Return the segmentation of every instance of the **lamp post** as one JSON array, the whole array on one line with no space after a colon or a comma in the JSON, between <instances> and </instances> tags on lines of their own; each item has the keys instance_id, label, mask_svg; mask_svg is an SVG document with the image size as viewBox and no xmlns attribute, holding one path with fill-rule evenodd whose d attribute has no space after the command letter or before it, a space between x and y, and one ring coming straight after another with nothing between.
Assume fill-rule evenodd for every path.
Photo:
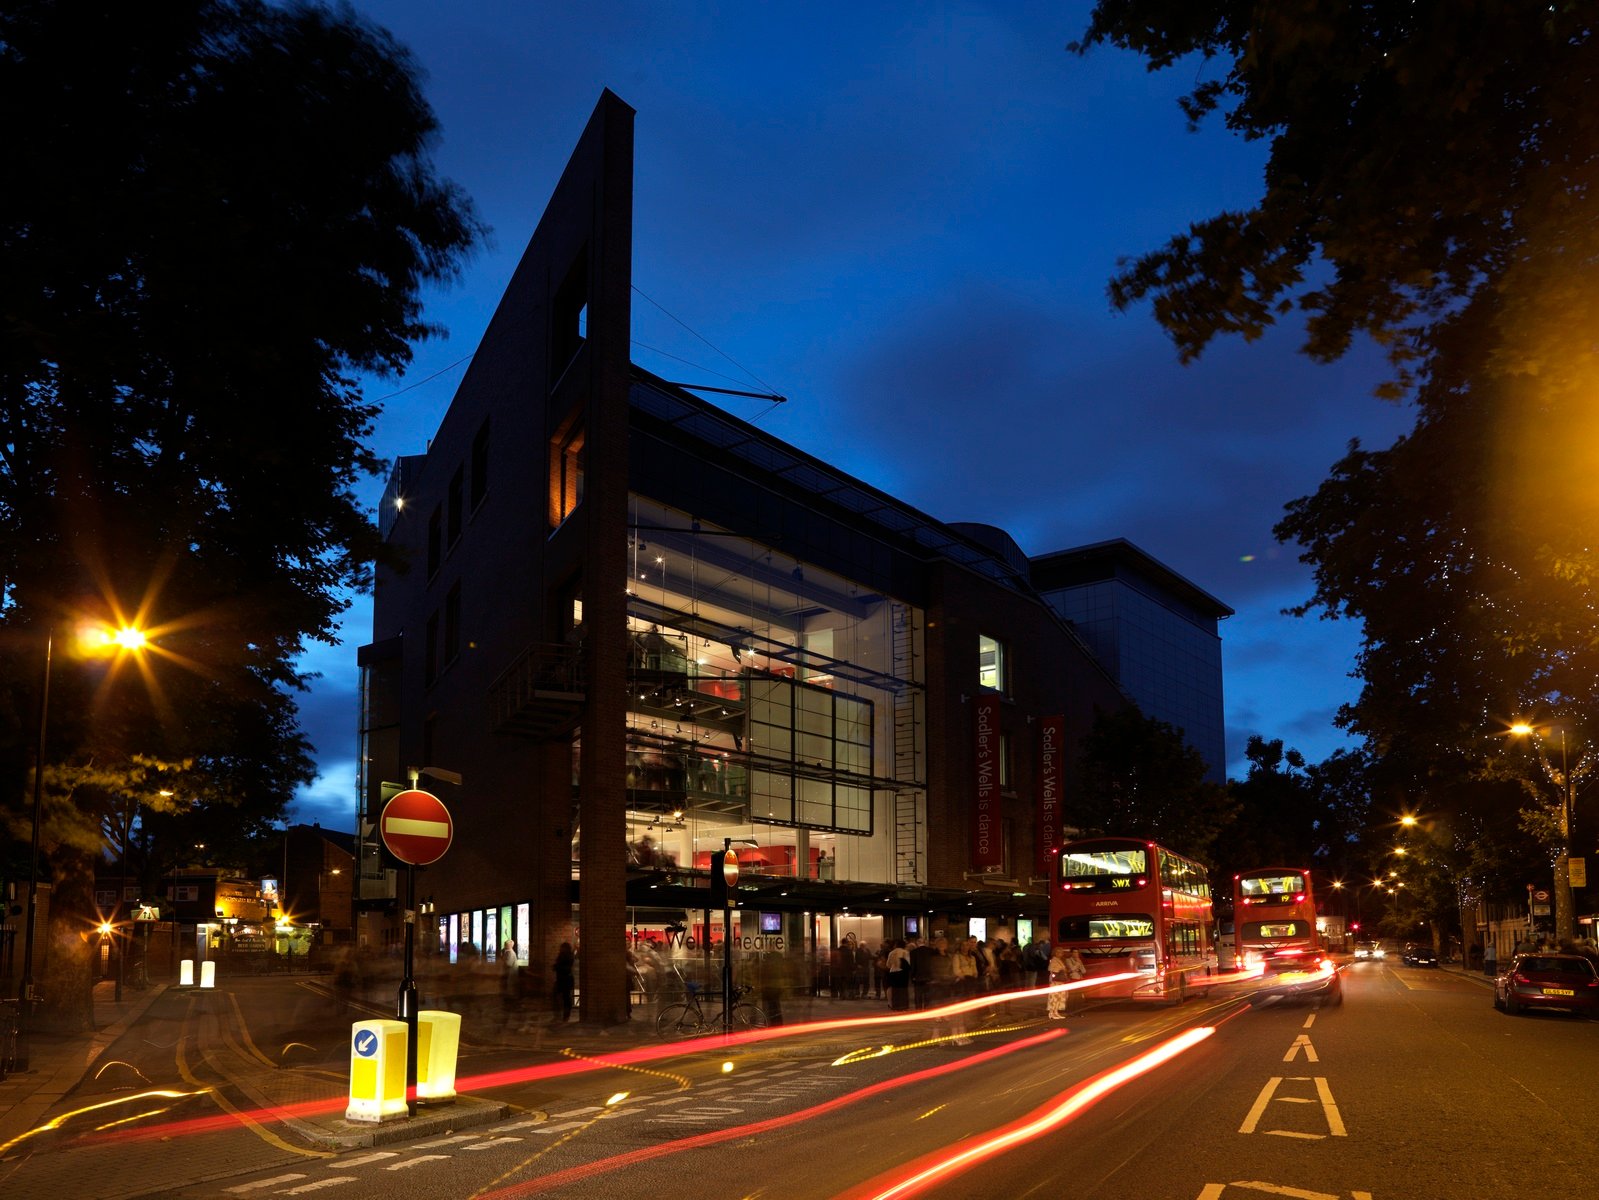
<instances>
[{"instance_id":1,"label":"lamp post","mask_svg":"<svg viewBox=\"0 0 1599 1200\"><path fill-rule=\"evenodd\" d=\"M1557 726L1559 734L1561 760L1559 841L1554 869L1555 932L1557 943L1568 943L1573 939L1575 930L1574 907L1569 875L1570 826L1575 801L1568 761L1567 739L1565 726ZM1510 733L1519 736L1537 735L1540 731L1530 724L1519 722L1511 726Z\"/></svg>"},{"instance_id":2,"label":"lamp post","mask_svg":"<svg viewBox=\"0 0 1599 1200\"><path fill-rule=\"evenodd\" d=\"M45 756L54 631L46 631L34 769L31 823L30 856L23 967L15 1061L18 1071L29 1070L30 1032L34 990L33 962L37 913L39 843L42 809L42 782Z\"/></svg>"},{"instance_id":3,"label":"lamp post","mask_svg":"<svg viewBox=\"0 0 1599 1200\"><path fill-rule=\"evenodd\" d=\"M39 844L42 819L43 775L46 758L48 720L55 631L52 627L46 629L41 679L32 800L28 892L19 1014L15 1061L17 1071L29 1070L31 1017L35 1000L34 955L39 873ZM115 630L101 627L96 638L79 638L84 642L92 642L103 647L115 647L117 651L134 651L145 645L145 635L135 628L125 627Z\"/></svg>"}]
</instances>

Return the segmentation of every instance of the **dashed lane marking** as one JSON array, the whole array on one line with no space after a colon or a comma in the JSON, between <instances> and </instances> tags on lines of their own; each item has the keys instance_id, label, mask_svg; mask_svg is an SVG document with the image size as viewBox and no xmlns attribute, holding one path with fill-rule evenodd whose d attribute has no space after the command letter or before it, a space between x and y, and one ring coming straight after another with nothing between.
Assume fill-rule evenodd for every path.
<instances>
[{"instance_id":1,"label":"dashed lane marking","mask_svg":"<svg viewBox=\"0 0 1599 1200\"><path fill-rule=\"evenodd\" d=\"M452 1157L448 1155L421 1155L408 1158L392 1164L384 1169L391 1171L404 1170L431 1161L447 1161Z\"/></svg>"},{"instance_id":2,"label":"dashed lane marking","mask_svg":"<svg viewBox=\"0 0 1599 1200\"><path fill-rule=\"evenodd\" d=\"M225 1194L241 1195L258 1190L292 1183L307 1178L301 1173L291 1173L284 1175L239 1185L225 1189Z\"/></svg>"},{"instance_id":3,"label":"dashed lane marking","mask_svg":"<svg viewBox=\"0 0 1599 1200\"><path fill-rule=\"evenodd\" d=\"M357 1176L339 1176L323 1179L281 1191L276 1194L291 1196L314 1192L327 1188L357 1181Z\"/></svg>"},{"instance_id":4,"label":"dashed lane marking","mask_svg":"<svg viewBox=\"0 0 1599 1200\"><path fill-rule=\"evenodd\" d=\"M341 1170L348 1169L398 1157L398 1152L388 1151L378 1151L360 1157L336 1160L338 1161L328 1163L329 1169Z\"/></svg>"}]
</instances>

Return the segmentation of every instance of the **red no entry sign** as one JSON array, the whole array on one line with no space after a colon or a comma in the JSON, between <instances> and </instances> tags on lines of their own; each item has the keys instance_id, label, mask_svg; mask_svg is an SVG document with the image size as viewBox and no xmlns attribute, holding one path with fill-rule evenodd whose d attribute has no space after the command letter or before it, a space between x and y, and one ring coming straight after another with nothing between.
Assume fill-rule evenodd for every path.
<instances>
[{"instance_id":1,"label":"red no entry sign","mask_svg":"<svg viewBox=\"0 0 1599 1200\"><path fill-rule=\"evenodd\" d=\"M448 850L453 839L453 824L447 809L437 797L427 792L413 789L396 794L384 808L380 820L380 829L382 840L391 853L402 862L417 866L426 866L438 860Z\"/></svg>"}]
</instances>

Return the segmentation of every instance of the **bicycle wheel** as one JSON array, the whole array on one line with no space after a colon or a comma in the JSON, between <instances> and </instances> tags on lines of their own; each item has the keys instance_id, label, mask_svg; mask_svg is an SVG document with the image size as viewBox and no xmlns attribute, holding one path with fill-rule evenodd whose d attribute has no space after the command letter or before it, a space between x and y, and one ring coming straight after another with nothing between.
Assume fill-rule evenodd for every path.
<instances>
[{"instance_id":1,"label":"bicycle wheel","mask_svg":"<svg viewBox=\"0 0 1599 1200\"><path fill-rule=\"evenodd\" d=\"M663 1036L677 1037L690 1036L699 1032L701 1025L701 1014L695 1007L682 1003L677 1003L668 1006L661 1011L656 1020L656 1032Z\"/></svg>"},{"instance_id":2,"label":"bicycle wheel","mask_svg":"<svg viewBox=\"0 0 1599 1200\"><path fill-rule=\"evenodd\" d=\"M764 1028L768 1023L766 1015L763 1010L753 1004L741 1003L732 1007L730 1025L733 1032L751 1029Z\"/></svg>"}]
</instances>

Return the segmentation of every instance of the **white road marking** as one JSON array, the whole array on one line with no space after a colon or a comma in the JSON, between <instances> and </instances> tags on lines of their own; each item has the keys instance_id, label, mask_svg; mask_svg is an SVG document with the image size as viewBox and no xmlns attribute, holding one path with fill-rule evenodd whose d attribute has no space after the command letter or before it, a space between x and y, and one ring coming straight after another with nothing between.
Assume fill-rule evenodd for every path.
<instances>
[{"instance_id":1,"label":"white road marking","mask_svg":"<svg viewBox=\"0 0 1599 1200\"><path fill-rule=\"evenodd\" d=\"M399 1152L379 1151L361 1157L349 1159L340 1159L328 1164L331 1169L347 1169L367 1165L371 1163L397 1157Z\"/></svg>"},{"instance_id":2,"label":"white road marking","mask_svg":"<svg viewBox=\"0 0 1599 1200\"><path fill-rule=\"evenodd\" d=\"M391 1171L407 1169L414 1166L431 1161L447 1161L452 1156L446 1155L421 1155L394 1163L384 1169Z\"/></svg>"},{"instance_id":3,"label":"white road marking","mask_svg":"<svg viewBox=\"0 0 1599 1200\"><path fill-rule=\"evenodd\" d=\"M469 1142L477 1140L480 1135L476 1134L466 1134L448 1137L424 1143L417 1143L412 1149L430 1149Z\"/></svg>"},{"instance_id":4,"label":"white road marking","mask_svg":"<svg viewBox=\"0 0 1599 1200\"><path fill-rule=\"evenodd\" d=\"M292 1196L317 1191L329 1187L342 1185L344 1183L358 1181L356 1176L339 1176L324 1179L281 1191L275 1194Z\"/></svg>"},{"instance_id":5,"label":"white road marking","mask_svg":"<svg viewBox=\"0 0 1599 1200\"><path fill-rule=\"evenodd\" d=\"M225 1189L226 1194L242 1195L252 1191L291 1183L305 1178L304 1174L294 1173L284 1175L240 1185Z\"/></svg>"}]
</instances>

